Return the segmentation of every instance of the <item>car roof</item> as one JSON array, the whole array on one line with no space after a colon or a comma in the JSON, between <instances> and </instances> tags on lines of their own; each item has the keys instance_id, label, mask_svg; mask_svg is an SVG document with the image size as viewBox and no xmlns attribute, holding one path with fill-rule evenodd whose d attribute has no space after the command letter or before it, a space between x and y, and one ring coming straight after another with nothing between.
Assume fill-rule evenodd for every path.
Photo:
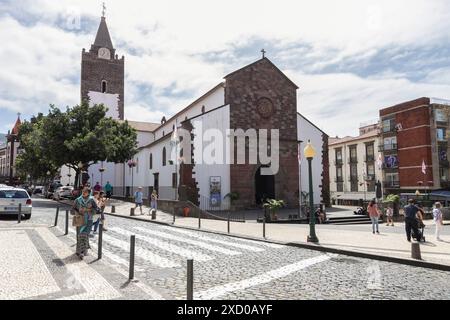
<instances>
[{"instance_id":1,"label":"car roof","mask_svg":"<svg viewBox=\"0 0 450 320\"><path fill-rule=\"evenodd\" d=\"M26 190L22 188L18 188L7 186L1 186L0 184L0 190L5 190L22 191L27 192Z\"/></svg>"}]
</instances>

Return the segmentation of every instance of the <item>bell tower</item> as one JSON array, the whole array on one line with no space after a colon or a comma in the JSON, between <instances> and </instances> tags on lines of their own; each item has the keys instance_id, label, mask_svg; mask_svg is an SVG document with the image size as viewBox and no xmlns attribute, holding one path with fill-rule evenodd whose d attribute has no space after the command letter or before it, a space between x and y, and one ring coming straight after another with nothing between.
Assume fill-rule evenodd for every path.
<instances>
[{"instance_id":1,"label":"bell tower","mask_svg":"<svg viewBox=\"0 0 450 320\"><path fill-rule=\"evenodd\" d=\"M81 101L88 101L91 106L95 104L104 104L108 109L107 115L115 119L124 119L124 55L119 59L113 46L106 22L106 19L103 12L95 40L88 52L83 48L82 52L81 67Z\"/></svg>"}]
</instances>

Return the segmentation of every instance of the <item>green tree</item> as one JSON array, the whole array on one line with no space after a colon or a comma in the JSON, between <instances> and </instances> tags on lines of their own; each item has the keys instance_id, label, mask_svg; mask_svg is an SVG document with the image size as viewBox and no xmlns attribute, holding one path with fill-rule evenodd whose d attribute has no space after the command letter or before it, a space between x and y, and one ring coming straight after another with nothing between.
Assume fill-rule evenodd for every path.
<instances>
[{"instance_id":1,"label":"green tree","mask_svg":"<svg viewBox=\"0 0 450 320\"><path fill-rule=\"evenodd\" d=\"M28 164L29 161L36 160L51 167L59 168L65 165L75 171L77 179L82 170L88 170L89 166L102 161L120 163L132 158L137 151L137 133L126 121L118 121L106 116L107 109L101 104L90 107L86 102L68 109L64 112L52 105L47 116L40 115L32 121L23 125L20 130L20 138L24 141L23 148L25 152L19 156L21 165L31 171L39 171L40 169ZM82 163L82 168L78 165Z\"/></svg>"}]
</instances>

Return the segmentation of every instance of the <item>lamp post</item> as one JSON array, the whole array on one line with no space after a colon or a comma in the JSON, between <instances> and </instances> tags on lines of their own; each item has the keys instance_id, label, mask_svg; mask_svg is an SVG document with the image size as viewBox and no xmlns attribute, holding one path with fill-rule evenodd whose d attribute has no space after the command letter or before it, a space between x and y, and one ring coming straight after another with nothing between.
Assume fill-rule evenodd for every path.
<instances>
[{"instance_id":1,"label":"lamp post","mask_svg":"<svg viewBox=\"0 0 450 320\"><path fill-rule=\"evenodd\" d=\"M314 203L313 192L312 169L312 161L316 153L309 139L308 142L304 150L304 154L308 162L309 185L309 191L310 213L310 233L307 239L308 242L312 242L316 243L319 242L315 232L315 220Z\"/></svg>"},{"instance_id":2,"label":"lamp post","mask_svg":"<svg viewBox=\"0 0 450 320\"><path fill-rule=\"evenodd\" d=\"M134 182L134 167L135 167L137 163L132 159L130 159L127 164L131 168L132 172L132 176L131 189L131 193L129 194L133 194Z\"/></svg>"},{"instance_id":3,"label":"lamp post","mask_svg":"<svg viewBox=\"0 0 450 320\"><path fill-rule=\"evenodd\" d=\"M105 168L103 166L103 161L102 164L100 168L99 169L100 174L101 178L101 185L103 189L103 173L105 170Z\"/></svg>"}]
</instances>

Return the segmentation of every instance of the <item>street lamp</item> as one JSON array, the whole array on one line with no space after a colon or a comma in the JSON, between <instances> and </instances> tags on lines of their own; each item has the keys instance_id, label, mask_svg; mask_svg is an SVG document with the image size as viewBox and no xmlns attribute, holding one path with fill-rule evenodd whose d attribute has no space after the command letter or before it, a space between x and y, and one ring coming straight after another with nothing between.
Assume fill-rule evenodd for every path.
<instances>
[{"instance_id":1,"label":"street lamp","mask_svg":"<svg viewBox=\"0 0 450 320\"><path fill-rule=\"evenodd\" d=\"M316 153L309 139L308 142L304 150L304 154L308 162L309 185L309 191L310 213L310 233L307 239L308 242L312 242L316 243L319 242L315 232L315 220L314 203L313 192L312 169L312 161Z\"/></svg>"},{"instance_id":2,"label":"street lamp","mask_svg":"<svg viewBox=\"0 0 450 320\"><path fill-rule=\"evenodd\" d=\"M131 194L133 194L134 182L134 167L136 167L137 163L137 162L132 159L130 159L127 163L130 168L131 168L132 172L132 177L131 190Z\"/></svg>"}]
</instances>

